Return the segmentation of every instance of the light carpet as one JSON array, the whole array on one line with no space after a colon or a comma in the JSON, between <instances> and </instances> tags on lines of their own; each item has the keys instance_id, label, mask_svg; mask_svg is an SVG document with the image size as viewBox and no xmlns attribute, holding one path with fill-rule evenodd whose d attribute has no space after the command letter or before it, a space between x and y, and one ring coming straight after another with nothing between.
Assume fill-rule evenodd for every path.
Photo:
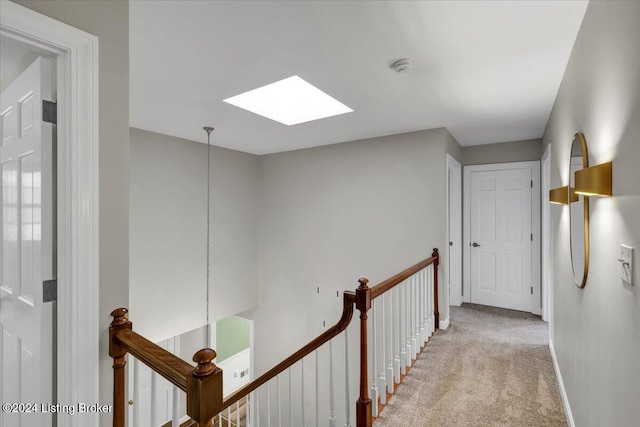
<instances>
[{"instance_id":1,"label":"light carpet","mask_svg":"<svg viewBox=\"0 0 640 427\"><path fill-rule=\"evenodd\" d=\"M472 304L464 304L460 307L451 307L451 322L448 329L433 336L405 379L375 422L373 427L398 426L533 426L567 426L548 343L548 325L537 316L527 313Z\"/></svg>"}]
</instances>

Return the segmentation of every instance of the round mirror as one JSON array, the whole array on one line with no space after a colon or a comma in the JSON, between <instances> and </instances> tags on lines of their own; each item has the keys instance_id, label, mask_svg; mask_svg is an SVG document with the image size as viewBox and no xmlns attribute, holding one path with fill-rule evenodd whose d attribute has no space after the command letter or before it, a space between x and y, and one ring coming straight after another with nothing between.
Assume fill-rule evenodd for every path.
<instances>
[{"instance_id":1,"label":"round mirror","mask_svg":"<svg viewBox=\"0 0 640 427\"><path fill-rule=\"evenodd\" d=\"M574 193L575 171L588 167L588 163L586 142L583 134L579 132L574 135L571 149L570 172L568 191L568 195L570 214L570 249L574 281L579 288L583 288L586 284L588 272L589 258L589 240L588 236L589 226L589 201L587 197Z\"/></svg>"}]
</instances>

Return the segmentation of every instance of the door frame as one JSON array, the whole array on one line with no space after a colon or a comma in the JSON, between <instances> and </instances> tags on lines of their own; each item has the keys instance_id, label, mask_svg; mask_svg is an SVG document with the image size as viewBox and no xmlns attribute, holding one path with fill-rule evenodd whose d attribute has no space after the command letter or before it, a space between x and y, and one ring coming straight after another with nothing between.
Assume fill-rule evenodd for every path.
<instances>
[{"instance_id":1,"label":"door frame","mask_svg":"<svg viewBox=\"0 0 640 427\"><path fill-rule=\"evenodd\" d=\"M531 256L533 294L531 300L531 313L541 315L540 257L540 161L527 161L525 162L517 162L463 166L463 172L464 176L463 193L464 204L463 211L463 286L463 302L471 302L471 293L470 244L470 226L471 222L470 213L470 178L472 172L521 169L530 169L533 183L531 207L532 211L532 228L533 238Z\"/></svg>"},{"instance_id":2,"label":"door frame","mask_svg":"<svg viewBox=\"0 0 640 427\"><path fill-rule=\"evenodd\" d=\"M57 290L57 401L64 404L82 402L99 403L99 341L102 331L99 325L99 275L99 250L98 147L99 141L98 128L98 38L90 34L11 2L3 0L0 21L0 34L49 52L56 58L58 115L57 138ZM83 416L57 416L58 426L99 425L98 414L83 414Z\"/></svg>"},{"instance_id":3,"label":"door frame","mask_svg":"<svg viewBox=\"0 0 640 427\"><path fill-rule=\"evenodd\" d=\"M541 280L542 320L549 322L550 318L551 297L550 290L550 270L549 266L550 256L550 204L545 199L550 190L551 168L550 170L551 160L551 144L548 144L541 159L541 259Z\"/></svg>"},{"instance_id":4,"label":"door frame","mask_svg":"<svg viewBox=\"0 0 640 427\"><path fill-rule=\"evenodd\" d=\"M447 291L450 296L449 301L449 305L460 306L463 301L462 270L462 250L461 252L462 238L462 167L460 163L448 153L446 155L446 193L447 201L446 205L447 237L447 263L446 267L447 281ZM457 250L460 250L460 264L454 268L460 268L460 283L455 286L451 287L451 244L452 240L451 235L451 230L452 226L457 228L458 233L461 238ZM451 217L451 195L450 170L458 175L460 185L457 192L454 196L458 211L460 220L458 224L452 224Z\"/></svg>"}]
</instances>

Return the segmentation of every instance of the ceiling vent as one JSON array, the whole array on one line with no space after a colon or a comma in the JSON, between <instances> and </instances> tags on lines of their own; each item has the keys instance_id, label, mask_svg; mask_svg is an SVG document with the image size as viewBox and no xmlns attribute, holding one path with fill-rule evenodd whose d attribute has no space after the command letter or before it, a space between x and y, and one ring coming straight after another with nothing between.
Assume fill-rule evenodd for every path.
<instances>
[{"instance_id":1,"label":"ceiling vent","mask_svg":"<svg viewBox=\"0 0 640 427\"><path fill-rule=\"evenodd\" d=\"M389 66L390 69L398 73L402 73L407 72L413 69L414 63L412 59L406 58L402 58L392 62Z\"/></svg>"}]
</instances>

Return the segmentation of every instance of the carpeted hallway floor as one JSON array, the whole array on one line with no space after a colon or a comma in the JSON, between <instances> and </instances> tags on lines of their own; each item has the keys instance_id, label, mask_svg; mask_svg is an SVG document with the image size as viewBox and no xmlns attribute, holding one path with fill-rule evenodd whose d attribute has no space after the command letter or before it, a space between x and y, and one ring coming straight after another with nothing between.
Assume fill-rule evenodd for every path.
<instances>
[{"instance_id":1,"label":"carpeted hallway floor","mask_svg":"<svg viewBox=\"0 0 640 427\"><path fill-rule=\"evenodd\" d=\"M464 303L462 307L451 307L451 323L448 330L439 332L432 338L404 381L374 424L375 427L420 426L533 426L538 427L567 426L548 344L548 324L533 314Z\"/></svg>"}]
</instances>

